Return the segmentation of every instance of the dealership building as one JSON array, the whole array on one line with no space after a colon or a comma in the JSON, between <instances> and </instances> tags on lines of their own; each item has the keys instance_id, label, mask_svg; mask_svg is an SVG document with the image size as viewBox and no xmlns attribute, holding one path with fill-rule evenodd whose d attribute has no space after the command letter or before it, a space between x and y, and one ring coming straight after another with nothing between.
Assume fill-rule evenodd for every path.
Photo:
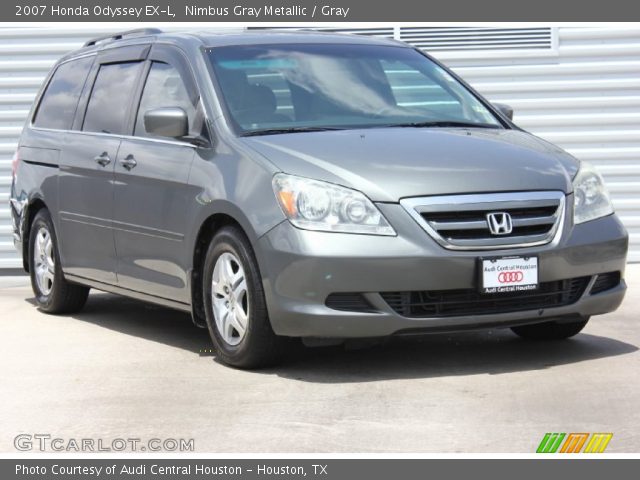
<instances>
[{"instance_id":1,"label":"dealership building","mask_svg":"<svg viewBox=\"0 0 640 480\"><path fill-rule=\"evenodd\" d=\"M615 208L630 234L630 261L640 262L640 27L521 27L515 28L487 27L382 27L373 28L333 28L329 30L375 35L403 40L432 54L453 69L490 100L511 105L515 111L514 121L523 128L562 147L578 158L593 162L604 176L612 196ZM89 38L129 28L125 26L74 28L53 25L44 27L0 27L0 269L20 268L21 263L13 245L10 211L8 202L11 183L11 162L21 130L37 92L51 66L65 53L79 47ZM195 30L223 30L203 25L193 25Z\"/></svg>"}]
</instances>

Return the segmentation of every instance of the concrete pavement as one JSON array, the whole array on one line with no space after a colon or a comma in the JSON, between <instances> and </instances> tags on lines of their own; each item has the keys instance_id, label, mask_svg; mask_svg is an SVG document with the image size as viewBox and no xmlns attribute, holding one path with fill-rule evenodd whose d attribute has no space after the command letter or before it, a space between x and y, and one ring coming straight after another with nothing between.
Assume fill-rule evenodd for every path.
<instances>
[{"instance_id":1,"label":"concrete pavement","mask_svg":"<svg viewBox=\"0 0 640 480\"><path fill-rule=\"evenodd\" d=\"M194 438L195 452L533 452L546 432L614 432L608 452L640 452L640 322L640 265L630 265L627 272L628 294L623 306L613 314L593 318L582 334L569 341L542 343L523 342L507 330L424 337L361 350L345 350L341 348L299 349L283 366L259 372L236 371L220 364L205 350L210 348L207 332L193 327L188 315L107 294L93 292L84 311L72 316L49 316L36 311L26 277L0 277L0 347L2 378L0 405L0 452L15 452L14 437L19 434L47 433L64 439L165 438Z\"/></svg>"}]
</instances>

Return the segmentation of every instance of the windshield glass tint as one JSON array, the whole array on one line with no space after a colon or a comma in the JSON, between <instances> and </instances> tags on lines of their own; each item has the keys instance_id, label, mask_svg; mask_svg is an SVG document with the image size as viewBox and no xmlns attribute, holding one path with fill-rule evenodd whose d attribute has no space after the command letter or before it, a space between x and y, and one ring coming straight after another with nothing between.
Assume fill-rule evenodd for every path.
<instances>
[{"instance_id":1,"label":"windshield glass tint","mask_svg":"<svg viewBox=\"0 0 640 480\"><path fill-rule=\"evenodd\" d=\"M403 47L342 44L297 44L293 45L260 45L221 47L211 49L208 53L232 121L239 132L245 134L262 130L279 129L330 128L355 128L423 123L451 122L498 128L502 125L472 94L444 70L418 52Z\"/></svg>"}]
</instances>

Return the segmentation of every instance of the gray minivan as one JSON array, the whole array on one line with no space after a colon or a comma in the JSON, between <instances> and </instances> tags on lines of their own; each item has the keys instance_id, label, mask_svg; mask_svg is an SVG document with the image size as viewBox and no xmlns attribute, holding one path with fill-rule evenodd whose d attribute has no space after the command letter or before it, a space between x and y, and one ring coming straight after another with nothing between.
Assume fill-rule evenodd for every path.
<instances>
[{"instance_id":1,"label":"gray minivan","mask_svg":"<svg viewBox=\"0 0 640 480\"><path fill-rule=\"evenodd\" d=\"M57 62L36 100L15 155L10 199L16 248L22 253L40 311L57 314L75 312L85 305L90 287L190 312L196 325L208 328L219 359L244 369L266 365L278 359L295 337L315 345L364 338L485 328L510 328L523 338L564 339L579 333L591 316L616 310L625 295L624 273L628 236L614 211L601 177L592 166L513 125L508 105L492 105L452 72L422 51L395 41L360 36L297 32L249 32L234 34L170 34L148 28L93 40Z\"/></svg>"}]
</instances>

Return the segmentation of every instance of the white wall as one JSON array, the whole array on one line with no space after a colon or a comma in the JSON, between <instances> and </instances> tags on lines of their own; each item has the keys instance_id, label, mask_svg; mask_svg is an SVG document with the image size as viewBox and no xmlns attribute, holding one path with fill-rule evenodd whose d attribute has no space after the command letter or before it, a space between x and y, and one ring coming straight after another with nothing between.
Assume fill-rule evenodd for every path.
<instances>
[{"instance_id":1,"label":"white wall","mask_svg":"<svg viewBox=\"0 0 640 480\"><path fill-rule=\"evenodd\" d=\"M630 234L630 261L640 261L640 28L558 28L557 53L553 55L517 58L518 52L499 58L475 56L474 52L449 54L442 52L436 55L491 100L511 104L515 110L515 122L522 127L564 148L578 158L593 162L604 176L612 196L616 210Z\"/></svg>"},{"instance_id":2,"label":"white wall","mask_svg":"<svg viewBox=\"0 0 640 480\"><path fill-rule=\"evenodd\" d=\"M521 126L561 146L579 158L595 162L607 181L618 213L627 227L631 237L630 261L640 261L640 28L566 28L562 27L554 31L553 48L545 50L496 50L435 51L436 56L452 67L482 93L492 100L511 104L516 110L515 121ZM43 28L0 28L0 268L20 266L12 243L8 199L11 177L11 160L21 128L36 92L48 70L56 59L66 52L76 48L89 38L111 30L93 27L71 32L54 26Z\"/></svg>"}]
</instances>

